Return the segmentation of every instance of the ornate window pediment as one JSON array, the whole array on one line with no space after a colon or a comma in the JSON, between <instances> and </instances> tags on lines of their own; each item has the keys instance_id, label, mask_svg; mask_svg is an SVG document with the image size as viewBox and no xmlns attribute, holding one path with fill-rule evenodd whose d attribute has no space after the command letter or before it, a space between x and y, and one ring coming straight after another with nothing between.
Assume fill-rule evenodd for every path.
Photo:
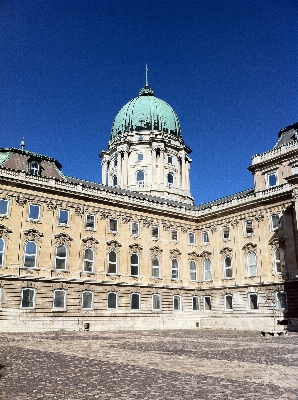
<instances>
[{"instance_id":1,"label":"ornate window pediment","mask_svg":"<svg viewBox=\"0 0 298 400\"><path fill-rule=\"evenodd\" d=\"M204 250L200 255L200 257L209 258L211 256L211 252Z\"/></svg>"},{"instance_id":2,"label":"ornate window pediment","mask_svg":"<svg viewBox=\"0 0 298 400\"><path fill-rule=\"evenodd\" d=\"M26 237L26 240L31 241L40 241L41 239L44 235L43 233L38 231L38 230L34 228L30 228L32 229L24 230L23 232Z\"/></svg>"},{"instance_id":3,"label":"ornate window pediment","mask_svg":"<svg viewBox=\"0 0 298 400\"><path fill-rule=\"evenodd\" d=\"M163 249L162 249L158 246L154 246L150 248L151 253L152 255L154 254L158 254L160 255L163 251Z\"/></svg>"},{"instance_id":4,"label":"ornate window pediment","mask_svg":"<svg viewBox=\"0 0 298 400\"><path fill-rule=\"evenodd\" d=\"M175 249L170 250L170 253L172 257L176 257L177 258L183 253L178 249L177 248Z\"/></svg>"},{"instance_id":5,"label":"ornate window pediment","mask_svg":"<svg viewBox=\"0 0 298 400\"><path fill-rule=\"evenodd\" d=\"M57 244L63 244L67 246L70 246L71 242L74 239L71 236L66 233L62 232L55 235L54 236L56 245Z\"/></svg>"},{"instance_id":6,"label":"ornate window pediment","mask_svg":"<svg viewBox=\"0 0 298 400\"><path fill-rule=\"evenodd\" d=\"M242 248L243 251L244 249L245 254L249 253L250 252L254 252L256 250L257 244L253 244L252 242L248 242L250 243L246 243Z\"/></svg>"},{"instance_id":7,"label":"ornate window pediment","mask_svg":"<svg viewBox=\"0 0 298 400\"><path fill-rule=\"evenodd\" d=\"M91 236L87 236L89 237L82 238L82 242L88 247L92 247L97 245L98 244L99 244L98 240Z\"/></svg>"},{"instance_id":8,"label":"ornate window pediment","mask_svg":"<svg viewBox=\"0 0 298 400\"><path fill-rule=\"evenodd\" d=\"M232 248L226 247L224 247L220 252L220 253L223 257L230 256L232 252Z\"/></svg>"},{"instance_id":9,"label":"ornate window pediment","mask_svg":"<svg viewBox=\"0 0 298 400\"><path fill-rule=\"evenodd\" d=\"M282 248L286 239L285 238L281 238L276 235L272 235L274 236L270 239L269 244L273 249Z\"/></svg>"},{"instance_id":10,"label":"ornate window pediment","mask_svg":"<svg viewBox=\"0 0 298 400\"><path fill-rule=\"evenodd\" d=\"M120 247L122 247L122 246L118 241L113 239L114 240L111 240L107 242L106 243L110 250L112 249L116 249Z\"/></svg>"},{"instance_id":11,"label":"ornate window pediment","mask_svg":"<svg viewBox=\"0 0 298 400\"><path fill-rule=\"evenodd\" d=\"M130 251L135 253L138 252L142 251L143 249L143 247L137 243L134 243L129 245Z\"/></svg>"},{"instance_id":12,"label":"ornate window pediment","mask_svg":"<svg viewBox=\"0 0 298 400\"><path fill-rule=\"evenodd\" d=\"M8 234L12 233L12 230L6 226L2 224L0 224L0 237L8 238L9 236Z\"/></svg>"},{"instance_id":13,"label":"ornate window pediment","mask_svg":"<svg viewBox=\"0 0 298 400\"><path fill-rule=\"evenodd\" d=\"M200 257L200 254L195 251L190 252L188 254L188 258L189 260L194 259L198 259L196 258Z\"/></svg>"}]
</instances>

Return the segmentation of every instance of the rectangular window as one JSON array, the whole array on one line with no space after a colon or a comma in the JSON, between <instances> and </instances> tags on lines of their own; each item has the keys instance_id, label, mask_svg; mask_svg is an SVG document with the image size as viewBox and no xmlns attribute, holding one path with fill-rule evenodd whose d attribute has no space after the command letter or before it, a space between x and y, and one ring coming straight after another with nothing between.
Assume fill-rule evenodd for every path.
<instances>
[{"instance_id":1,"label":"rectangular window","mask_svg":"<svg viewBox=\"0 0 298 400\"><path fill-rule=\"evenodd\" d=\"M168 158L168 164L174 165L173 164L173 157L171 156L166 157Z\"/></svg>"},{"instance_id":2,"label":"rectangular window","mask_svg":"<svg viewBox=\"0 0 298 400\"><path fill-rule=\"evenodd\" d=\"M66 306L66 292L63 290L54 290L53 299L53 309L61 310L65 310Z\"/></svg>"},{"instance_id":3,"label":"rectangular window","mask_svg":"<svg viewBox=\"0 0 298 400\"><path fill-rule=\"evenodd\" d=\"M40 205L30 204L29 205L29 216L28 214L29 220L39 221L40 219Z\"/></svg>"},{"instance_id":4,"label":"rectangular window","mask_svg":"<svg viewBox=\"0 0 298 400\"><path fill-rule=\"evenodd\" d=\"M35 289L27 288L23 289L22 288L21 301L21 308L31 308L31 309L35 307Z\"/></svg>"},{"instance_id":5,"label":"rectangular window","mask_svg":"<svg viewBox=\"0 0 298 400\"><path fill-rule=\"evenodd\" d=\"M245 236L249 236L253 235L254 231L253 226L253 221L251 220L247 220L246 222L245 220L245 224L244 228L245 232Z\"/></svg>"},{"instance_id":6,"label":"rectangular window","mask_svg":"<svg viewBox=\"0 0 298 400\"><path fill-rule=\"evenodd\" d=\"M83 291L82 294L82 309L86 309L91 310L93 309L93 292L91 291Z\"/></svg>"},{"instance_id":7,"label":"rectangular window","mask_svg":"<svg viewBox=\"0 0 298 400\"><path fill-rule=\"evenodd\" d=\"M177 295L173 296L173 310L177 311L181 311L182 307L181 297Z\"/></svg>"},{"instance_id":8,"label":"rectangular window","mask_svg":"<svg viewBox=\"0 0 298 400\"><path fill-rule=\"evenodd\" d=\"M161 295L159 294L153 294L152 297L152 310L161 310Z\"/></svg>"},{"instance_id":9,"label":"rectangular window","mask_svg":"<svg viewBox=\"0 0 298 400\"><path fill-rule=\"evenodd\" d=\"M118 220L116 219L111 218L109 221L109 226L110 232L118 232Z\"/></svg>"},{"instance_id":10,"label":"rectangular window","mask_svg":"<svg viewBox=\"0 0 298 400\"><path fill-rule=\"evenodd\" d=\"M194 245L195 243L195 233L191 232L189 232L189 244L190 244Z\"/></svg>"},{"instance_id":11,"label":"rectangular window","mask_svg":"<svg viewBox=\"0 0 298 400\"><path fill-rule=\"evenodd\" d=\"M228 227L223 227L222 232L222 239L224 240L228 240L230 237L230 228Z\"/></svg>"},{"instance_id":12,"label":"rectangular window","mask_svg":"<svg viewBox=\"0 0 298 400\"><path fill-rule=\"evenodd\" d=\"M248 295L248 306L249 310L258 310L258 297L256 293L251 293L249 294Z\"/></svg>"},{"instance_id":13,"label":"rectangular window","mask_svg":"<svg viewBox=\"0 0 298 400\"><path fill-rule=\"evenodd\" d=\"M204 296L204 311L211 311L211 296Z\"/></svg>"},{"instance_id":14,"label":"rectangular window","mask_svg":"<svg viewBox=\"0 0 298 400\"><path fill-rule=\"evenodd\" d=\"M233 310L233 299L232 295L228 294L226 294L224 299L225 303L225 310L229 311Z\"/></svg>"},{"instance_id":15,"label":"rectangular window","mask_svg":"<svg viewBox=\"0 0 298 400\"><path fill-rule=\"evenodd\" d=\"M204 244L208 244L209 242L209 237L208 232L204 231L206 232L202 232L202 243Z\"/></svg>"},{"instance_id":16,"label":"rectangular window","mask_svg":"<svg viewBox=\"0 0 298 400\"><path fill-rule=\"evenodd\" d=\"M267 187L269 188L277 185L277 174L276 172L272 172L268 174L267 175Z\"/></svg>"},{"instance_id":17,"label":"rectangular window","mask_svg":"<svg viewBox=\"0 0 298 400\"><path fill-rule=\"evenodd\" d=\"M96 223L95 215L91 214L86 214L85 224L85 228L87 229L91 229L91 230L95 229L95 221Z\"/></svg>"},{"instance_id":18,"label":"rectangular window","mask_svg":"<svg viewBox=\"0 0 298 400\"><path fill-rule=\"evenodd\" d=\"M281 226L281 218L278 214L275 214L271 215L271 227L272 231L278 230Z\"/></svg>"},{"instance_id":19,"label":"rectangular window","mask_svg":"<svg viewBox=\"0 0 298 400\"><path fill-rule=\"evenodd\" d=\"M131 234L134 236L139 236L140 232L140 229L139 222L132 222L131 225Z\"/></svg>"},{"instance_id":20,"label":"rectangular window","mask_svg":"<svg viewBox=\"0 0 298 400\"><path fill-rule=\"evenodd\" d=\"M59 209L59 213L58 222L59 225L69 225L69 210L61 209Z\"/></svg>"},{"instance_id":21,"label":"rectangular window","mask_svg":"<svg viewBox=\"0 0 298 400\"><path fill-rule=\"evenodd\" d=\"M159 227L157 226L152 226L151 232L152 234L152 239L156 240L159 239Z\"/></svg>"},{"instance_id":22,"label":"rectangular window","mask_svg":"<svg viewBox=\"0 0 298 400\"><path fill-rule=\"evenodd\" d=\"M107 308L110 309L117 309L118 304L118 297L116 292L109 292L108 295L107 304Z\"/></svg>"},{"instance_id":23,"label":"rectangular window","mask_svg":"<svg viewBox=\"0 0 298 400\"><path fill-rule=\"evenodd\" d=\"M204 274L204 281L205 281L211 280L211 263L209 259L205 259L207 260L204 260L203 266Z\"/></svg>"},{"instance_id":24,"label":"rectangular window","mask_svg":"<svg viewBox=\"0 0 298 400\"><path fill-rule=\"evenodd\" d=\"M200 298L197 296L193 296L192 299L192 310L195 311L200 310Z\"/></svg>"},{"instance_id":25,"label":"rectangular window","mask_svg":"<svg viewBox=\"0 0 298 400\"><path fill-rule=\"evenodd\" d=\"M143 153L138 153L137 156L137 161L143 161L144 159L144 157Z\"/></svg>"},{"instance_id":26,"label":"rectangular window","mask_svg":"<svg viewBox=\"0 0 298 400\"><path fill-rule=\"evenodd\" d=\"M140 294L138 293L132 293L131 296L131 310L140 309Z\"/></svg>"},{"instance_id":27,"label":"rectangular window","mask_svg":"<svg viewBox=\"0 0 298 400\"><path fill-rule=\"evenodd\" d=\"M176 241L174 242L178 241L178 230L176 229L171 229L170 233L171 237L171 241Z\"/></svg>"},{"instance_id":28,"label":"rectangular window","mask_svg":"<svg viewBox=\"0 0 298 400\"><path fill-rule=\"evenodd\" d=\"M3 216L7 216L8 214L9 201L8 200L0 199L0 215Z\"/></svg>"},{"instance_id":29,"label":"rectangular window","mask_svg":"<svg viewBox=\"0 0 298 400\"><path fill-rule=\"evenodd\" d=\"M0 237L0 267L3 267L4 263L5 247L5 243L4 239Z\"/></svg>"},{"instance_id":30,"label":"rectangular window","mask_svg":"<svg viewBox=\"0 0 298 400\"><path fill-rule=\"evenodd\" d=\"M279 310L283 310L287 309L287 299L286 292L282 291L278 291L277 293L276 291L276 309Z\"/></svg>"}]
</instances>

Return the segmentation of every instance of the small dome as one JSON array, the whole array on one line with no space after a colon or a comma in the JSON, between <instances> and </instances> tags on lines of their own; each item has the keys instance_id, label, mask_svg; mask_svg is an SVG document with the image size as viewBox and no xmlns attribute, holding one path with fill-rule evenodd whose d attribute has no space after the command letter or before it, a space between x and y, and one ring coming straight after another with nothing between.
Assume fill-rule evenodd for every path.
<instances>
[{"instance_id":1,"label":"small dome","mask_svg":"<svg viewBox=\"0 0 298 400\"><path fill-rule=\"evenodd\" d=\"M111 133L111 140L121 133L128 132L146 130L159 130L177 137L182 138L180 123L177 115L170 105L164 101L154 96L154 91L148 86L146 86L139 91L139 96L133 99L123 106L116 116L113 123Z\"/></svg>"}]
</instances>

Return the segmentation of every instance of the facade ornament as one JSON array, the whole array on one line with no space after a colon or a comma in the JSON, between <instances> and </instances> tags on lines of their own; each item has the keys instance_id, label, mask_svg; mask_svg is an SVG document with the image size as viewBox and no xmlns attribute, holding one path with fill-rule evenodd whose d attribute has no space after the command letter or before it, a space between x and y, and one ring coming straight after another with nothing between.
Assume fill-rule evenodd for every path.
<instances>
[{"instance_id":1,"label":"facade ornament","mask_svg":"<svg viewBox=\"0 0 298 400\"><path fill-rule=\"evenodd\" d=\"M247 254L250 252L254 252L256 250L257 244L254 244L251 242L247 243L242 247L242 251L243 249L246 255Z\"/></svg>"},{"instance_id":2,"label":"facade ornament","mask_svg":"<svg viewBox=\"0 0 298 400\"><path fill-rule=\"evenodd\" d=\"M164 220L162 222L164 232L165 231L169 231L172 226L173 225L169 222Z\"/></svg>"},{"instance_id":3,"label":"facade ornament","mask_svg":"<svg viewBox=\"0 0 298 400\"><path fill-rule=\"evenodd\" d=\"M269 244L272 248L273 249L282 248L284 245L285 240L286 240L285 238L281 238L277 236L274 235L271 239L270 238Z\"/></svg>"},{"instance_id":4,"label":"facade ornament","mask_svg":"<svg viewBox=\"0 0 298 400\"><path fill-rule=\"evenodd\" d=\"M217 229L217 224L215 223L213 224L211 224L210 229L213 234Z\"/></svg>"},{"instance_id":5,"label":"facade ornament","mask_svg":"<svg viewBox=\"0 0 298 400\"><path fill-rule=\"evenodd\" d=\"M83 207L77 206L75 208L75 215L78 216L82 215L84 212Z\"/></svg>"},{"instance_id":6,"label":"facade ornament","mask_svg":"<svg viewBox=\"0 0 298 400\"><path fill-rule=\"evenodd\" d=\"M152 255L154 254L158 254L160 255L163 251L163 249L162 249L157 245L150 248L150 250Z\"/></svg>"},{"instance_id":7,"label":"facade ornament","mask_svg":"<svg viewBox=\"0 0 298 400\"><path fill-rule=\"evenodd\" d=\"M294 188L293 191L293 197L295 201L298 201L298 188Z\"/></svg>"},{"instance_id":8,"label":"facade ornament","mask_svg":"<svg viewBox=\"0 0 298 400\"><path fill-rule=\"evenodd\" d=\"M105 220L103 219L108 219L112 215L110 211L106 210L101 210L99 211L100 219Z\"/></svg>"},{"instance_id":9,"label":"facade ornament","mask_svg":"<svg viewBox=\"0 0 298 400\"><path fill-rule=\"evenodd\" d=\"M170 250L170 253L172 257L179 258L180 255L181 257L182 252L178 249L177 248L175 249Z\"/></svg>"},{"instance_id":10,"label":"facade ornament","mask_svg":"<svg viewBox=\"0 0 298 400\"><path fill-rule=\"evenodd\" d=\"M9 234L12 233L12 230L6 226L2 224L0 224L0 237L2 237L7 239L9 238Z\"/></svg>"},{"instance_id":11,"label":"facade ornament","mask_svg":"<svg viewBox=\"0 0 298 400\"><path fill-rule=\"evenodd\" d=\"M16 203L21 206L23 206L27 203L27 199L23 194L19 194L21 195L16 196Z\"/></svg>"},{"instance_id":12,"label":"facade ornament","mask_svg":"<svg viewBox=\"0 0 298 400\"><path fill-rule=\"evenodd\" d=\"M40 241L41 239L44 235L43 233L38 231L38 230L34 228L29 228L31 229L25 230L23 232L26 237L26 240L31 241Z\"/></svg>"},{"instance_id":13,"label":"facade ornament","mask_svg":"<svg viewBox=\"0 0 298 400\"><path fill-rule=\"evenodd\" d=\"M210 252L206 250L205 250L198 256L205 258L209 258L211 256L211 252Z\"/></svg>"},{"instance_id":14,"label":"facade ornament","mask_svg":"<svg viewBox=\"0 0 298 400\"><path fill-rule=\"evenodd\" d=\"M189 261L191 259L196 259L201 256L200 255L200 254L195 251L190 252L188 253L188 257Z\"/></svg>"},{"instance_id":15,"label":"facade ornament","mask_svg":"<svg viewBox=\"0 0 298 400\"><path fill-rule=\"evenodd\" d=\"M132 219L132 215L127 213L123 213L122 216L122 222L126 224L127 223L131 222L133 218Z\"/></svg>"},{"instance_id":16,"label":"facade ornament","mask_svg":"<svg viewBox=\"0 0 298 400\"><path fill-rule=\"evenodd\" d=\"M231 225L234 229L237 225L238 227L239 222L237 218L234 218L231 222Z\"/></svg>"},{"instance_id":17,"label":"facade ornament","mask_svg":"<svg viewBox=\"0 0 298 400\"><path fill-rule=\"evenodd\" d=\"M98 240L91 236L87 236L89 237L82 238L82 242L88 247L93 247L97 245L98 244L99 244Z\"/></svg>"},{"instance_id":18,"label":"facade ornament","mask_svg":"<svg viewBox=\"0 0 298 400\"><path fill-rule=\"evenodd\" d=\"M232 248L226 247L224 247L220 252L220 253L223 257L230 256L232 252Z\"/></svg>"},{"instance_id":19,"label":"facade ornament","mask_svg":"<svg viewBox=\"0 0 298 400\"><path fill-rule=\"evenodd\" d=\"M111 249L115 249L123 246L116 240L114 239L111 240L106 242L106 243L110 250Z\"/></svg>"},{"instance_id":20,"label":"facade ornament","mask_svg":"<svg viewBox=\"0 0 298 400\"><path fill-rule=\"evenodd\" d=\"M56 245L57 244L63 244L67 246L70 246L73 239L71 236L64 232L62 232L55 235L54 236Z\"/></svg>"},{"instance_id":21,"label":"facade ornament","mask_svg":"<svg viewBox=\"0 0 298 400\"><path fill-rule=\"evenodd\" d=\"M47 209L50 210L55 210L57 208L57 204L56 201L52 200L48 200L46 204L47 205Z\"/></svg>"},{"instance_id":22,"label":"facade ornament","mask_svg":"<svg viewBox=\"0 0 298 400\"><path fill-rule=\"evenodd\" d=\"M153 220L146 217L142 219L143 224L145 227L149 227L153 222Z\"/></svg>"},{"instance_id":23,"label":"facade ornament","mask_svg":"<svg viewBox=\"0 0 298 400\"><path fill-rule=\"evenodd\" d=\"M264 220L264 216L262 212L260 211L256 214L255 219L257 222L260 222Z\"/></svg>"},{"instance_id":24,"label":"facade ornament","mask_svg":"<svg viewBox=\"0 0 298 400\"><path fill-rule=\"evenodd\" d=\"M137 252L141 252L143 249L143 247L137 243L134 243L129 245L130 251L135 253Z\"/></svg>"},{"instance_id":25,"label":"facade ornament","mask_svg":"<svg viewBox=\"0 0 298 400\"><path fill-rule=\"evenodd\" d=\"M180 227L182 232L185 233L187 233L188 229L189 228L185 225L181 225Z\"/></svg>"}]
</instances>

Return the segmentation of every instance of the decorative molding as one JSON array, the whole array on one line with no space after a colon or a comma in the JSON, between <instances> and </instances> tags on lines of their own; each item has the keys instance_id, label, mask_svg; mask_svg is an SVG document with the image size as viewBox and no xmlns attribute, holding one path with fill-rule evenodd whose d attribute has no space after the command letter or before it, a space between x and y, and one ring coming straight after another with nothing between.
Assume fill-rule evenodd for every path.
<instances>
[{"instance_id":1,"label":"decorative molding","mask_svg":"<svg viewBox=\"0 0 298 400\"><path fill-rule=\"evenodd\" d=\"M99 245L99 241L93 237L91 236L87 236L89 237L82 238L82 242L88 247L92 247L97 245L98 243Z\"/></svg>"},{"instance_id":2,"label":"decorative molding","mask_svg":"<svg viewBox=\"0 0 298 400\"><path fill-rule=\"evenodd\" d=\"M168 221L163 220L162 222L163 230L165 231L169 231L173 226L173 224Z\"/></svg>"},{"instance_id":3,"label":"decorative molding","mask_svg":"<svg viewBox=\"0 0 298 400\"><path fill-rule=\"evenodd\" d=\"M28 201L26 197L22 194L18 195L16 197L16 203L21 206L24 206L27 202Z\"/></svg>"},{"instance_id":4,"label":"decorative molding","mask_svg":"<svg viewBox=\"0 0 298 400\"><path fill-rule=\"evenodd\" d=\"M170 253L172 257L179 258L180 255L181 257L182 252L178 249L177 248L175 249L170 250Z\"/></svg>"},{"instance_id":5,"label":"decorative molding","mask_svg":"<svg viewBox=\"0 0 298 400\"><path fill-rule=\"evenodd\" d=\"M12 233L12 230L6 226L2 224L0 224L0 237L2 237L7 239L9 238L9 234Z\"/></svg>"},{"instance_id":6,"label":"decorative molding","mask_svg":"<svg viewBox=\"0 0 298 400\"><path fill-rule=\"evenodd\" d=\"M211 252L210 252L206 250L205 250L199 255L200 257L209 258L211 256Z\"/></svg>"},{"instance_id":7,"label":"decorative molding","mask_svg":"<svg viewBox=\"0 0 298 400\"><path fill-rule=\"evenodd\" d=\"M152 255L156 254L160 254L159 255L163 252L163 249L162 249L158 246L157 245L150 248L150 250Z\"/></svg>"},{"instance_id":8,"label":"decorative molding","mask_svg":"<svg viewBox=\"0 0 298 400\"><path fill-rule=\"evenodd\" d=\"M273 249L282 248L283 248L285 240L286 240L285 238L281 238L276 236L274 236L270 239L269 244Z\"/></svg>"},{"instance_id":9,"label":"decorative molding","mask_svg":"<svg viewBox=\"0 0 298 400\"><path fill-rule=\"evenodd\" d=\"M181 225L180 227L182 232L185 233L189 232L188 231L188 227L185 225Z\"/></svg>"},{"instance_id":10,"label":"decorative molding","mask_svg":"<svg viewBox=\"0 0 298 400\"><path fill-rule=\"evenodd\" d=\"M112 215L110 211L108 210L102 210L102 209L99 211L100 219L104 220L105 219L109 219L107 218L112 217Z\"/></svg>"},{"instance_id":11,"label":"decorative molding","mask_svg":"<svg viewBox=\"0 0 298 400\"><path fill-rule=\"evenodd\" d=\"M237 225L238 227L239 222L237 218L235 217L231 222L231 225L234 229Z\"/></svg>"},{"instance_id":12,"label":"decorative molding","mask_svg":"<svg viewBox=\"0 0 298 400\"><path fill-rule=\"evenodd\" d=\"M83 207L77 206L75 208L75 215L78 216L83 215L84 211Z\"/></svg>"},{"instance_id":13,"label":"decorative molding","mask_svg":"<svg viewBox=\"0 0 298 400\"><path fill-rule=\"evenodd\" d=\"M256 214L255 219L257 222L260 222L264 220L264 216L262 212L260 211Z\"/></svg>"},{"instance_id":14,"label":"decorative molding","mask_svg":"<svg viewBox=\"0 0 298 400\"><path fill-rule=\"evenodd\" d=\"M152 223L153 225L153 219L147 218L149 217L146 217L142 218L143 225L146 227L149 227Z\"/></svg>"},{"instance_id":15,"label":"decorative molding","mask_svg":"<svg viewBox=\"0 0 298 400\"><path fill-rule=\"evenodd\" d=\"M220 253L223 257L230 256L231 256L232 250L232 248L226 247L224 247L220 252Z\"/></svg>"},{"instance_id":16,"label":"decorative molding","mask_svg":"<svg viewBox=\"0 0 298 400\"><path fill-rule=\"evenodd\" d=\"M293 199L296 201L298 201L298 188L293 188L293 193L292 191L293 195Z\"/></svg>"},{"instance_id":17,"label":"decorative molding","mask_svg":"<svg viewBox=\"0 0 298 400\"><path fill-rule=\"evenodd\" d=\"M144 249L143 248L140 244L136 243L132 243L134 244L130 244L129 247L131 252L140 252Z\"/></svg>"},{"instance_id":18,"label":"decorative molding","mask_svg":"<svg viewBox=\"0 0 298 400\"><path fill-rule=\"evenodd\" d=\"M114 249L121 247L123 246L116 240L112 239L112 240L106 242L106 243L109 248L109 250Z\"/></svg>"},{"instance_id":19,"label":"decorative molding","mask_svg":"<svg viewBox=\"0 0 298 400\"><path fill-rule=\"evenodd\" d=\"M256 250L257 244L254 244L251 242L247 243L242 247L242 251L243 249L246 255L248 253Z\"/></svg>"},{"instance_id":20,"label":"decorative molding","mask_svg":"<svg viewBox=\"0 0 298 400\"><path fill-rule=\"evenodd\" d=\"M122 222L126 224L127 223L131 222L133 218L131 214L125 213L124 212L121 216L122 218Z\"/></svg>"},{"instance_id":21,"label":"decorative molding","mask_svg":"<svg viewBox=\"0 0 298 400\"><path fill-rule=\"evenodd\" d=\"M201 256L200 255L200 254L195 251L191 251L193 252L188 252L188 257L189 261L191 259L196 259Z\"/></svg>"},{"instance_id":22,"label":"decorative molding","mask_svg":"<svg viewBox=\"0 0 298 400\"><path fill-rule=\"evenodd\" d=\"M24 230L23 232L26 237L26 240L31 241L41 241L41 238L44 237L44 234L40 232L36 229L35 228L31 228L27 230Z\"/></svg>"},{"instance_id":23,"label":"decorative molding","mask_svg":"<svg viewBox=\"0 0 298 400\"><path fill-rule=\"evenodd\" d=\"M71 236L64 232L62 232L55 235L54 236L56 245L57 244L63 244L67 246L70 246L73 239Z\"/></svg>"},{"instance_id":24,"label":"decorative molding","mask_svg":"<svg viewBox=\"0 0 298 400\"><path fill-rule=\"evenodd\" d=\"M217 229L217 225L218 224L215 223L211 224L210 229L213 234Z\"/></svg>"},{"instance_id":25,"label":"decorative molding","mask_svg":"<svg viewBox=\"0 0 298 400\"><path fill-rule=\"evenodd\" d=\"M52 200L48 200L46 204L47 205L47 209L50 210L55 210L57 208L57 204L56 201Z\"/></svg>"}]
</instances>

